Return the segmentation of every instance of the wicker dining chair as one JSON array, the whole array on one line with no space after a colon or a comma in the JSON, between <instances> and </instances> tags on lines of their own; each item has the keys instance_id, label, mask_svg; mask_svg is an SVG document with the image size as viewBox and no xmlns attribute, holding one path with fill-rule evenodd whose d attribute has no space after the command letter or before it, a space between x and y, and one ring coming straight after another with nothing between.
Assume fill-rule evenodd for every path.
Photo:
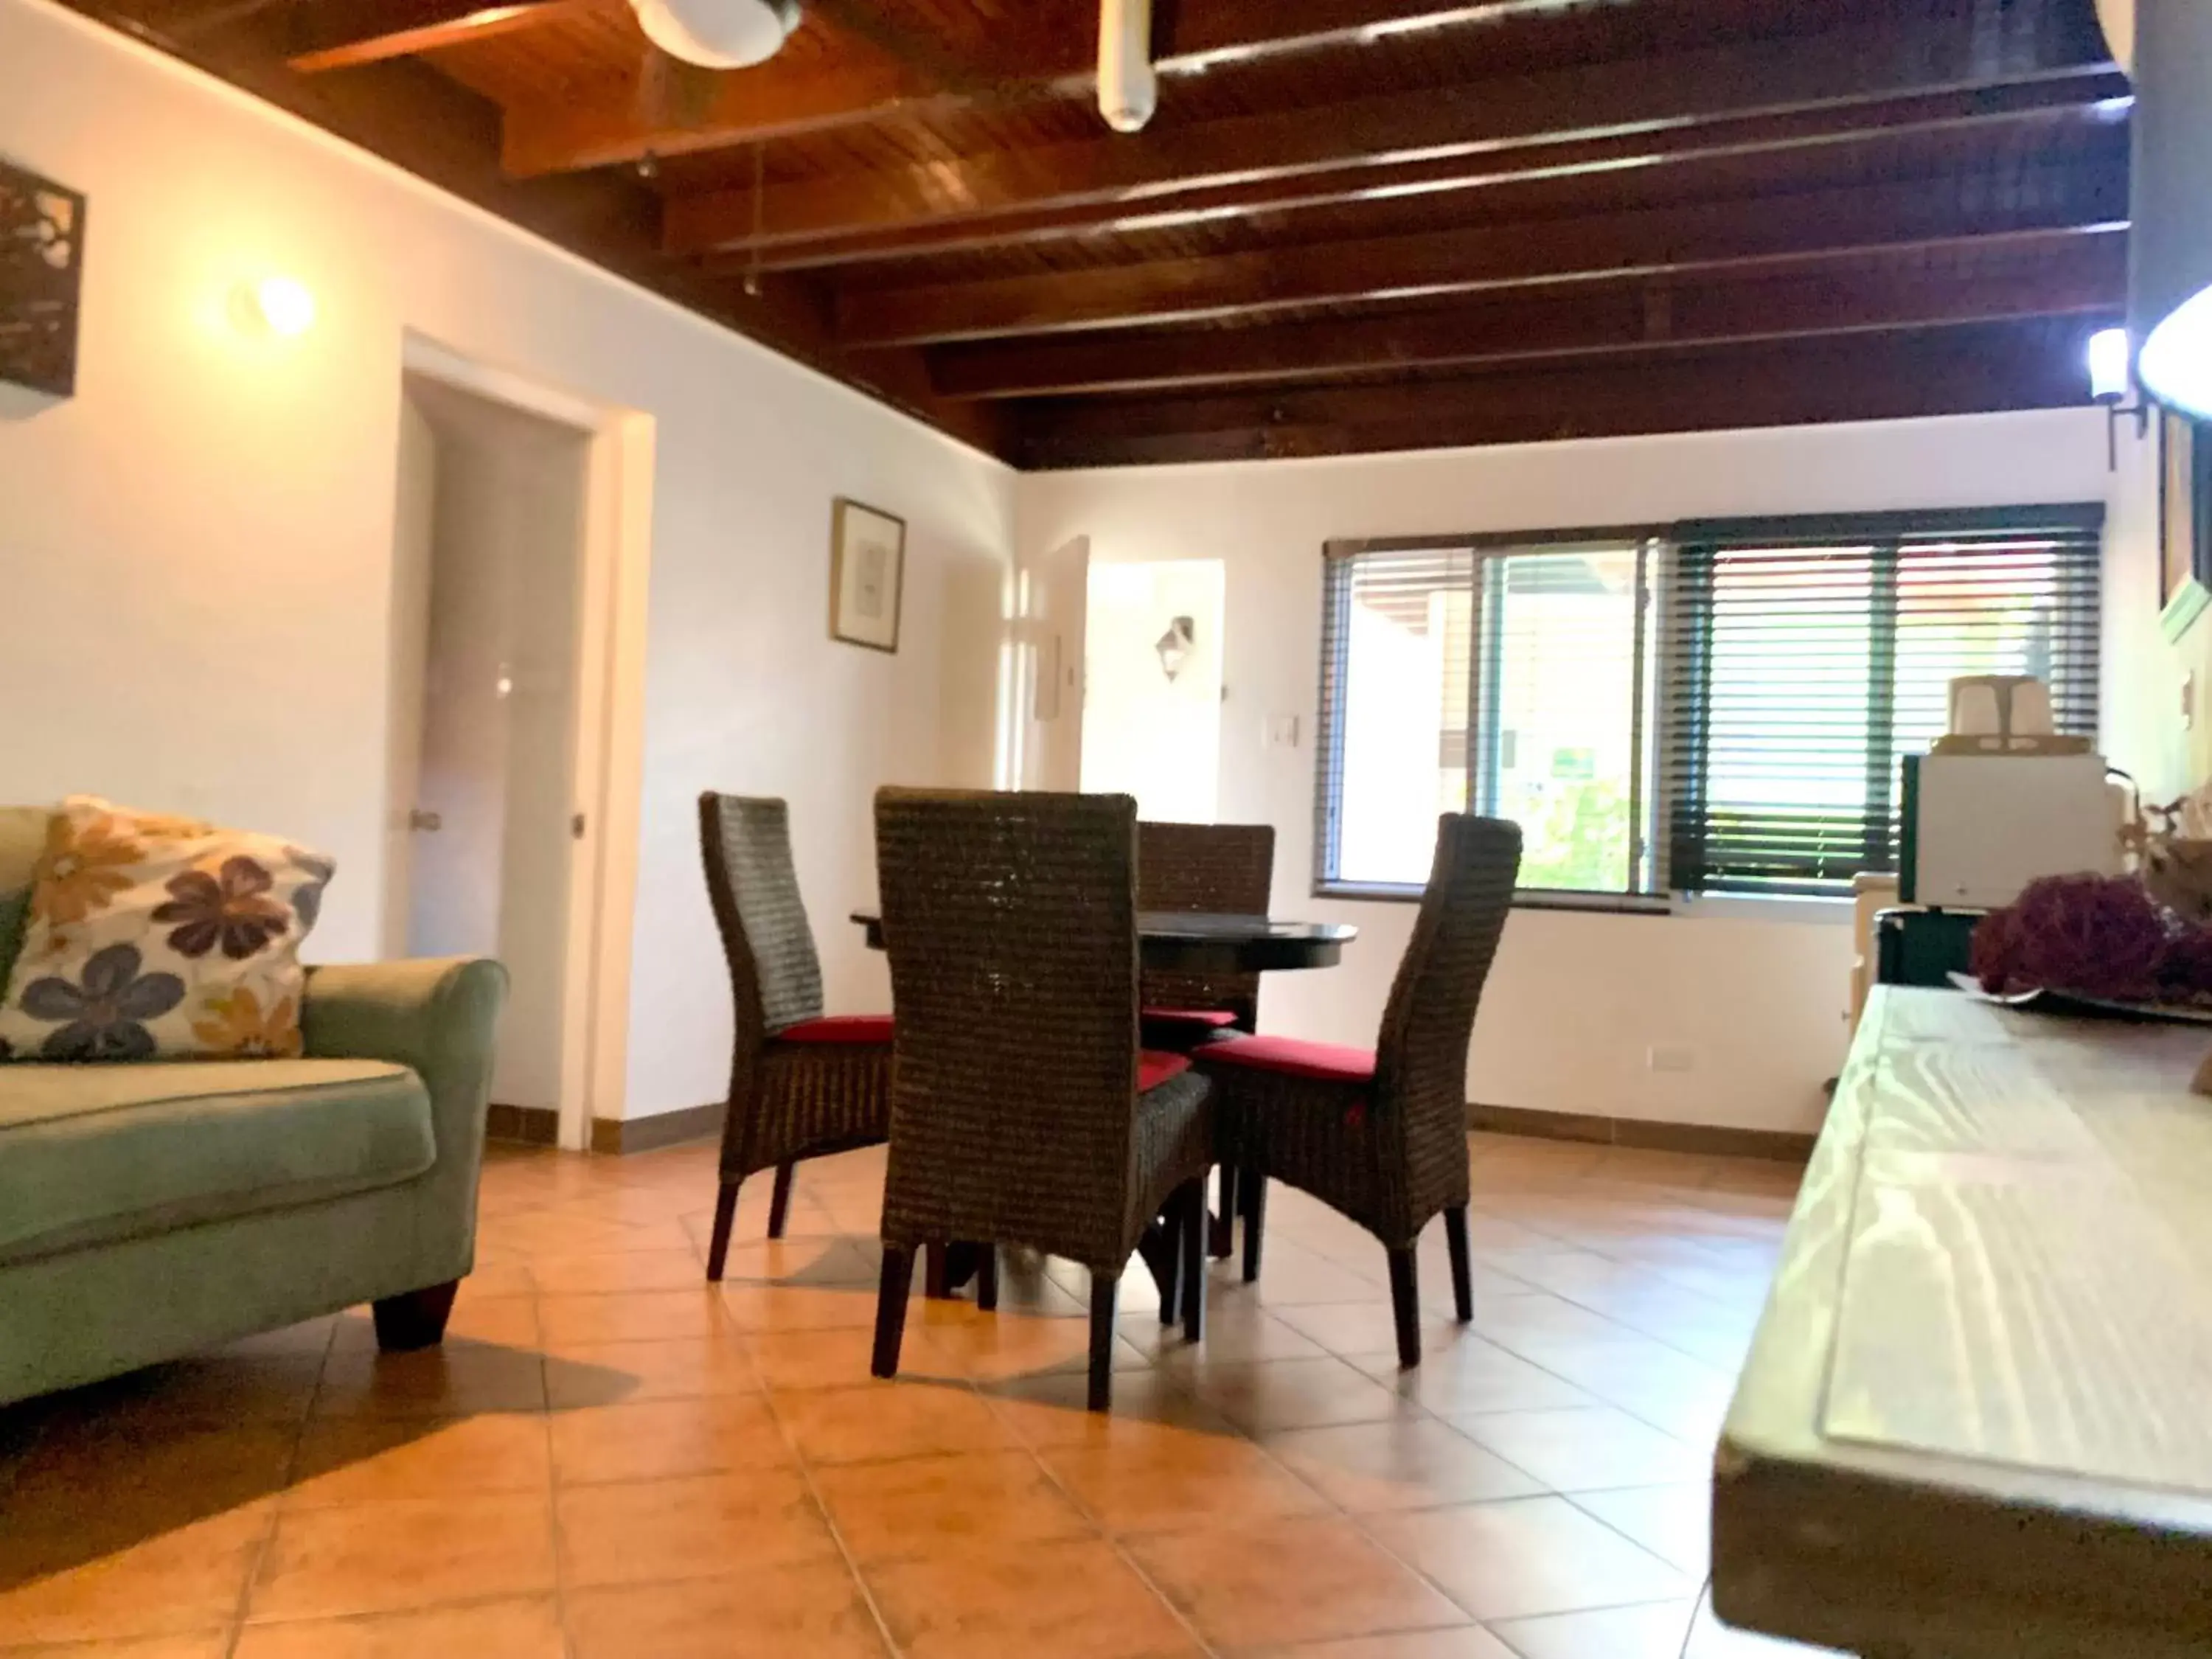
<instances>
[{"instance_id":1,"label":"wicker dining chair","mask_svg":"<svg viewBox=\"0 0 2212 1659\"><path fill-rule=\"evenodd\" d=\"M1020 1245L1082 1263L1091 1273L1089 1402L1094 1411L1109 1407L1118 1283L1139 1242L1168 1210L1173 1224L1158 1256L1175 1258L1186 1336L1197 1340L1203 1323L1203 1183L1213 1156L1211 1086L1186 1058L1139 1048L1135 805L1128 797L1043 793L951 794L884 789L876 805L882 919L896 1012L896 1054L882 1227L884 1257L872 1370L880 1377L896 1375L915 1251L947 1242ZM995 1275L981 1276L986 1304Z\"/></svg>"},{"instance_id":2,"label":"wicker dining chair","mask_svg":"<svg viewBox=\"0 0 2212 1659\"><path fill-rule=\"evenodd\" d=\"M787 805L783 800L708 793L699 798L702 847L708 893L732 981L735 1032L730 1086L720 1164L720 1185L707 1268L709 1281L723 1276L739 1188L747 1176L771 1167L776 1171L767 1228L771 1239L783 1236L797 1161L883 1142L888 1129L893 1023L890 1015L823 1017L821 970L793 865Z\"/></svg>"},{"instance_id":3,"label":"wicker dining chair","mask_svg":"<svg viewBox=\"0 0 2212 1659\"><path fill-rule=\"evenodd\" d=\"M1146 821L1138 824L1138 907L1140 911L1261 915L1269 911L1275 834L1273 825L1212 825ZM1257 974L1196 974L1146 969L1140 981L1145 1041L1152 1048L1188 1048L1225 1030L1255 1031L1260 980Z\"/></svg>"},{"instance_id":4,"label":"wicker dining chair","mask_svg":"<svg viewBox=\"0 0 2212 1659\"><path fill-rule=\"evenodd\" d=\"M1441 818L1432 870L1372 1051L1267 1036L1228 1039L1196 1051L1195 1064L1218 1083L1232 1158L1249 1177L1243 1273L1249 1281L1260 1272L1267 1178L1280 1179L1312 1194L1377 1236L1388 1252L1397 1346L1401 1366L1420 1363L1415 1242L1430 1218L1443 1214L1457 1316L1464 1322L1473 1316L1467 1213L1469 1194L1466 1079L1468 1047L1480 1000L1512 901L1522 844L1514 823L1449 813Z\"/></svg>"}]
</instances>

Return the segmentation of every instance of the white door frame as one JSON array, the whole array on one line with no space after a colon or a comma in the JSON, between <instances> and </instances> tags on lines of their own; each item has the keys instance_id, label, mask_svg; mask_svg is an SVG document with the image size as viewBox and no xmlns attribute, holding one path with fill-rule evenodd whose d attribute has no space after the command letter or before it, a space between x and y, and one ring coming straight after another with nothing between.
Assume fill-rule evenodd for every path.
<instances>
[{"instance_id":1,"label":"white door frame","mask_svg":"<svg viewBox=\"0 0 2212 1659\"><path fill-rule=\"evenodd\" d=\"M562 1030L558 1144L571 1150L588 1149L593 1119L623 1115L632 940L641 803L647 597L650 561L654 422L647 414L594 401L472 358L410 331L403 339L402 369L577 430L589 437L584 539L580 564L572 768L574 805L584 825L570 864Z\"/></svg>"}]
</instances>

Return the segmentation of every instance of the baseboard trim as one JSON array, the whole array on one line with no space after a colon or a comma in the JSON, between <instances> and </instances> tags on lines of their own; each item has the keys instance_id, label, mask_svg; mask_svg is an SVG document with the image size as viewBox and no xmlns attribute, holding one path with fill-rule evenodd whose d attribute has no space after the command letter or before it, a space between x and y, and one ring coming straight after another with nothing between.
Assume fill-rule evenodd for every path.
<instances>
[{"instance_id":1,"label":"baseboard trim","mask_svg":"<svg viewBox=\"0 0 2212 1659\"><path fill-rule=\"evenodd\" d=\"M593 1118L591 1127L591 1150L596 1153L624 1154L641 1152L720 1136L726 1112L726 1103L719 1102L635 1119Z\"/></svg>"},{"instance_id":2,"label":"baseboard trim","mask_svg":"<svg viewBox=\"0 0 2212 1659\"><path fill-rule=\"evenodd\" d=\"M1610 1117L1469 1103L1467 1116L1471 1128L1533 1138L1711 1156L1742 1157L1802 1164L1808 1159L1817 1137L1808 1133Z\"/></svg>"},{"instance_id":3,"label":"baseboard trim","mask_svg":"<svg viewBox=\"0 0 2212 1659\"><path fill-rule=\"evenodd\" d=\"M556 1109L520 1107L493 1103L489 1108L485 1133L489 1139L536 1146L557 1145L559 1116Z\"/></svg>"}]
</instances>

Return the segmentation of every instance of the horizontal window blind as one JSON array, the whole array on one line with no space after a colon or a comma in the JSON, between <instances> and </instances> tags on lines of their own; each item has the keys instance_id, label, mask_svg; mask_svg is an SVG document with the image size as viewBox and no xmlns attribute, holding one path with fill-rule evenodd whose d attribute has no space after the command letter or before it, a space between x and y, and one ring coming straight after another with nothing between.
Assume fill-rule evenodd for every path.
<instances>
[{"instance_id":1,"label":"horizontal window blind","mask_svg":"<svg viewBox=\"0 0 2212 1659\"><path fill-rule=\"evenodd\" d=\"M1659 676L1658 770L1670 886L1679 890L1824 894L1844 891L1855 873L1896 868L1899 760L1926 750L1947 726L1948 682L1957 675L2032 674L2049 684L2057 728L2093 736L2096 728L2101 508L2061 507L1966 514L1932 513L1830 520L1729 521L1678 526L1666 574Z\"/></svg>"},{"instance_id":2,"label":"horizontal window blind","mask_svg":"<svg viewBox=\"0 0 2212 1659\"><path fill-rule=\"evenodd\" d=\"M1429 875L1439 812L1464 810L1468 800L1468 720L1476 559L1471 548L1331 550L1326 562L1321 682L1316 836L1317 876L1326 884L1419 887Z\"/></svg>"}]
</instances>

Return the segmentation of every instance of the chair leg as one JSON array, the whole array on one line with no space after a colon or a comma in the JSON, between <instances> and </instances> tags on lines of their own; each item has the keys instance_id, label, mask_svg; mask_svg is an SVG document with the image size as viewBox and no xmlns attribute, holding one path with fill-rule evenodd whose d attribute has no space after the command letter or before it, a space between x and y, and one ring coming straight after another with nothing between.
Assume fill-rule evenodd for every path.
<instances>
[{"instance_id":1,"label":"chair leg","mask_svg":"<svg viewBox=\"0 0 2212 1659\"><path fill-rule=\"evenodd\" d=\"M1111 1399L1113 1346L1115 1341L1118 1280L1094 1273L1091 1281L1088 1389L1087 1404L1090 1411L1100 1413L1110 1410Z\"/></svg>"},{"instance_id":2,"label":"chair leg","mask_svg":"<svg viewBox=\"0 0 2212 1659\"><path fill-rule=\"evenodd\" d=\"M1471 1321L1474 1314L1471 1275L1471 1261L1467 1206L1457 1206L1444 1210L1443 1217L1454 1295L1455 1317L1462 1324Z\"/></svg>"},{"instance_id":3,"label":"chair leg","mask_svg":"<svg viewBox=\"0 0 2212 1659\"><path fill-rule=\"evenodd\" d=\"M723 1277L741 1181L725 1177L721 1182L718 1194L707 1266L707 1278L711 1282L720 1282Z\"/></svg>"},{"instance_id":4,"label":"chair leg","mask_svg":"<svg viewBox=\"0 0 2212 1659\"><path fill-rule=\"evenodd\" d=\"M999 1273L998 1249L995 1243L978 1244L976 1304L980 1311L996 1311L999 1297Z\"/></svg>"},{"instance_id":5,"label":"chair leg","mask_svg":"<svg viewBox=\"0 0 2212 1659\"><path fill-rule=\"evenodd\" d=\"M1170 1199L1158 1224L1170 1247L1154 1267L1160 1293L1160 1321L1164 1326L1176 1323L1182 1302L1182 1291L1188 1271L1182 1242L1185 1224L1182 1217L1188 1194L1180 1188ZM1198 1200L1201 1227L1206 1223L1205 1197L1202 1182Z\"/></svg>"},{"instance_id":6,"label":"chair leg","mask_svg":"<svg viewBox=\"0 0 2212 1659\"><path fill-rule=\"evenodd\" d=\"M1235 1226L1237 1210L1237 1172L1234 1164L1225 1162L1219 1165L1219 1212L1211 1228L1211 1255L1217 1259L1228 1259L1233 1252Z\"/></svg>"},{"instance_id":7,"label":"chair leg","mask_svg":"<svg viewBox=\"0 0 2212 1659\"><path fill-rule=\"evenodd\" d=\"M1181 1269L1183 1333L1186 1341L1194 1343L1203 1340L1207 1271L1208 1237L1205 1182L1202 1177L1185 1188L1182 1203Z\"/></svg>"},{"instance_id":8,"label":"chair leg","mask_svg":"<svg viewBox=\"0 0 2212 1659\"><path fill-rule=\"evenodd\" d=\"M373 1322L380 1349L387 1352L411 1351L435 1346L441 1341L459 1282L455 1280L375 1301L373 1305Z\"/></svg>"},{"instance_id":9,"label":"chair leg","mask_svg":"<svg viewBox=\"0 0 2212 1659\"><path fill-rule=\"evenodd\" d=\"M884 1249L871 1370L879 1378L895 1378L898 1369L907 1307L913 1277L914 1253L910 1249L887 1246Z\"/></svg>"},{"instance_id":10,"label":"chair leg","mask_svg":"<svg viewBox=\"0 0 2212 1659\"><path fill-rule=\"evenodd\" d=\"M1256 1170L1245 1170L1241 1185L1247 1201L1242 1276L1245 1283L1255 1282L1260 1273L1266 1212L1267 1178Z\"/></svg>"},{"instance_id":11,"label":"chair leg","mask_svg":"<svg viewBox=\"0 0 2212 1659\"><path fill-rule=\"evenodd\" d=\"M951 1247L949 1243L933 1243L924 1247L924 1285L926 1297L933 1300L947 1299L951 1296Z\"/></svg>"},{"instance_id":12,"label":"chair leg","mask_svg":"<svg viewBox=\"0 0 2212 1659\"><path fill-rule=\"evenodd\" d=\"M1401 1367L1409 1369L1419 1366L1421 1358L1416 1256L1413 1247L1389 1250L1390 1285L1398 1353Z\"/></svg>"},{"instance_id":13,"label":"chair leg","mask_svg":"<svg viewBox=\"0 0 2212 1659\"><path fill-rule=\"evenodd\" d=\"M780 1240L784 1235L796 1164L786 1161L776 1166L768 1224L768 1237Z\"/></svg>"}]
</instances>

